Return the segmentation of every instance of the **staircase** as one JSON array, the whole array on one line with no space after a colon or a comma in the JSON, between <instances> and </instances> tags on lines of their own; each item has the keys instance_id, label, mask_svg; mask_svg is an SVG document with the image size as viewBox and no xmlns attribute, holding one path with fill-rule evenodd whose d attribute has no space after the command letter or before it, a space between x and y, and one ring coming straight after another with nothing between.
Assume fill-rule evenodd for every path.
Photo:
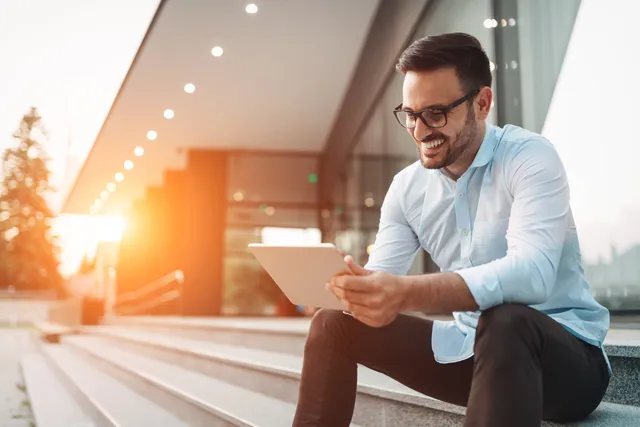
<instances>
[{"instance_id":1,"label":"staircase","mask_svg":"<svg viewBox=\"0 0 640 427\"><path fill-rule=\"evenodd\" d=\"M111 427L178 426L290 426L293 418L302 364L302 355L309 319L236 319L157 317L118 317L101 326L79 328L79 333L62 333L59 342L42 343L40 354L29 355L22 363L25 380L38 427L107 426ZM394 426L461 426L465 409L426 397L374 371L359 366L357 402L352 425L372 427ZM596 427L640 427L640 331L612 330L606 345L615 374L604 403L586 421L569 425ZM554 422L544 426L558 426Z\"/></svg>"}]
</instances>

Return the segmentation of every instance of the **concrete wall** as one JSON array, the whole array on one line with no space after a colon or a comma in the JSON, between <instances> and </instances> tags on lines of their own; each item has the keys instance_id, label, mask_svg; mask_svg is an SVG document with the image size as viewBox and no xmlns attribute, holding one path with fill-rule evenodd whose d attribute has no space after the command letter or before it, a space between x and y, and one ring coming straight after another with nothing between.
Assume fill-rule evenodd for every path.
<instances>
[{"instance_id":1,"label":"concrete wall","mask_svg":"<svg viewBox=\"0 0 640 427\"><path fill-rule=\"evenodd\" d=\"M27 324L37 322L49 321L71 325L76 325L80 323L80 313L81 307L79 299L71 299L64 300L21 300L17 299L9 300L0 300L0 325L15 324Z\"/></svg>"}]
</instances>

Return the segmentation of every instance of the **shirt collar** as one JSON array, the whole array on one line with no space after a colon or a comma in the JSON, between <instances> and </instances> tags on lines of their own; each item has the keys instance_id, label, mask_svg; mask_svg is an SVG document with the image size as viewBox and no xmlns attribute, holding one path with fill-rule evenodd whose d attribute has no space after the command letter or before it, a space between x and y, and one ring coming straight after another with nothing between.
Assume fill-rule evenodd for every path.
<instances>
[{"instance_id":1,"label":"shirt collar","mask_svg":"<svg viewBox=\"0 0 640 427\"><path fill-rule=\"evenodd\" d=\"M469 168L476 168L481 167L487 165L494 155L495 150L497 141L496 134L495 130L496 130L495 126L487 124L484 138L478 151L472 163Z\"/></svg>"}]
</instances>

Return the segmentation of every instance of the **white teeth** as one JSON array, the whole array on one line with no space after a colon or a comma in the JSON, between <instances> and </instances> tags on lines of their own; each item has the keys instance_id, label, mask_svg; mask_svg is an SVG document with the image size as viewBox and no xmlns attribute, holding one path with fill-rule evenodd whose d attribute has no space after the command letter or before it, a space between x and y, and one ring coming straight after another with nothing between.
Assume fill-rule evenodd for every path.
<instances>
[{"instance_id":1,"label":"white teeth","mask_svg":"<svg viewBox=\"0 0 640 427\"><path fill-rule=\"evenodd\" d=\"M444 140L440 139L438 140L436 140L429 143L425 143L426 148L434 148L444 143Z\"/></svg>"}]
</instances>

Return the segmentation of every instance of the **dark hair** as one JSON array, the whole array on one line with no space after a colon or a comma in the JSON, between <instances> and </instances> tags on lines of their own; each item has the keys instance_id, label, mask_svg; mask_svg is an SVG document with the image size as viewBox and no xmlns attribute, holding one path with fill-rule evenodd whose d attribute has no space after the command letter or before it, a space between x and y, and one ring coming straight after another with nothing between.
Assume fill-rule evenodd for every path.
<instances>
[{"instance_id":1,"label":"dark hair","mask_svg":"<svg viewBox=\"0 0 640 427\"><path fill-rule=\"evenodd\" d=\"M410 71L431 71L444 68L454 68L464 91L469 92L492 84L492 77L488 58L479 41L471 35L463 33L450 33L425 37L415 41L402 53L396 65L396 69L404 74Z\"/></svg>"}]
</instances>

